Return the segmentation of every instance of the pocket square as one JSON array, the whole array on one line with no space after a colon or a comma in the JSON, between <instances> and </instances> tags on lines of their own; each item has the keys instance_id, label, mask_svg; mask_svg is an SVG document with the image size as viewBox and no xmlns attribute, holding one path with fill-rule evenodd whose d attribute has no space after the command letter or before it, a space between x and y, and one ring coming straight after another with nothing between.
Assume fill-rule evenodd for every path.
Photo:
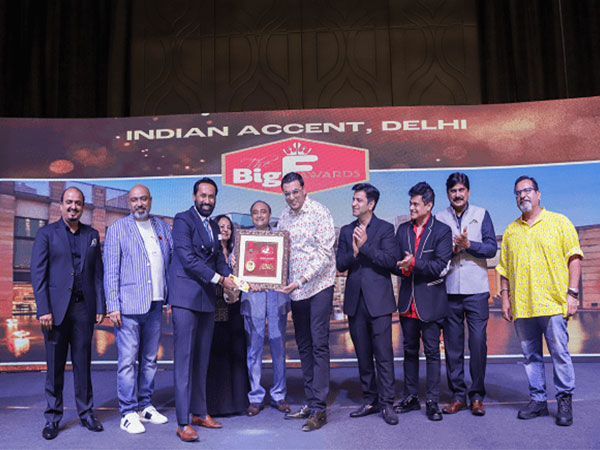
<instances>
[{"instance_id":1,"label":"pocket square","mask_svg":"<svg viewBox=\"0 0 600 450\"><path fill-rule=\"evenodd\" d=\"M95 238L93 238L91 242L90 247L96 247L97 245L97 239Z\"/></svg>"}]
</instances>

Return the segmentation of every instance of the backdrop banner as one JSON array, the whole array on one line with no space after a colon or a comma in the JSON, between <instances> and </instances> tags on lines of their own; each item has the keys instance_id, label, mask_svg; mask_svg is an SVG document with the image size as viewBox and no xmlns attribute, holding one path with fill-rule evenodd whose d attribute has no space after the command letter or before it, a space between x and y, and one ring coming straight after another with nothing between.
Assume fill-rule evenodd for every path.
<instances>
[{"instance_id":1,"label":"backdrop banner","mask_svg":"<svg viewBox=\"0 0 600 450\"><path fill-rule=\"evenodd\" d=\"M499 242L507 225L520 215L513 193L514 179L525 174L537 178L542 194L542 207L565 214L576 226L585 257L580 291L581 309L569 323L571 353L584 356L600 356L600 209L597 204L600 188L600 97L497 105L364 108L273 111L98 119L0 119L0 236L0 367L34 367L45 360L43 339L36 313L29 270L33 240L39 227L59 219L59 196L66 187L76 186L84 192L86 203L82 221L98 229L102 242L108 225L129 213L127 191L138 182L149 187L153 198L152 212L171 223L175 214L192 206L192 186L199 177L210 176L220 186L214 214L228 214L238 228L251 227L249 207L258 198L271 204L274 224L286 205L280 189L281 176L292 170L303 174L309 195L329 208L337 230L354 219L351 208L352 184L368 180L382 192L375 214L397 226L408 219L408 188L420 181L427 181L436 191L434 214L449 205L444 184L450 172L467 172L471 182L471 203L489 210ZM522 354L513 327L501 318L496 257L488 260L490 318L488 326L488 348L491 358ZM337 275L331 321L331 350L333 360L346 360L355 356L343 310L344 274ZM118 358L112 327L108 319L95 329L92 357L96 363L114 362ZM165 363L173 359L171 313L165 308L159 359ZM395 356L402 357L401 332L396 313L393 325ZM298 359L291 320L288 324L288 359Z\"/></svg>"}]
</instances>

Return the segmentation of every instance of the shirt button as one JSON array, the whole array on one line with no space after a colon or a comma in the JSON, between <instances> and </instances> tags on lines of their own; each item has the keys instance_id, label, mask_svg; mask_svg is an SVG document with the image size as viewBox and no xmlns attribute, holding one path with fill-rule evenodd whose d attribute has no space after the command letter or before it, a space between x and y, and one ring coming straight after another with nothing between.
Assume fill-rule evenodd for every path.
<instances>
[{"instance_id":1,"label":"shirt button","mask_svg":"<svg viewBox=\"0 0 600 450\"><path fill-rule=\"evenodd\" d=\"M148 280L149 285L151 282L151 280Z\"/></svg>"},{"instance_id":2,"label":"shirt button","mask_svg":"<svg viewBox=\"0 0 600 450\"><path fill-rule=\"evenodd\" d=\"M145 264L149 267L150 265L150 263Z\"/></svg>"}]
</instances>

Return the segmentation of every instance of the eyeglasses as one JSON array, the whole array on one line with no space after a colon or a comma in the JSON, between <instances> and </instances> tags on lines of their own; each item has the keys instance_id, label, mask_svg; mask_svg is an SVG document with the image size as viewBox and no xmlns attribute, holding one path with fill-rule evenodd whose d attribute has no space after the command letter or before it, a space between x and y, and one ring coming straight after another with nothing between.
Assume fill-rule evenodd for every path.
<instances>
[{"instance_id":1,"label":"eyeglasses","mask_svg":"<svg viewBox=\"0 0 600 450\"><path fill-rule=\"evenodd\" d=\"M521 197L522 194L524 194L528 195L538 190L532 187L528 187L521 190L515 190L514 192L516 197Z\"/></svg>"}]
</instances>

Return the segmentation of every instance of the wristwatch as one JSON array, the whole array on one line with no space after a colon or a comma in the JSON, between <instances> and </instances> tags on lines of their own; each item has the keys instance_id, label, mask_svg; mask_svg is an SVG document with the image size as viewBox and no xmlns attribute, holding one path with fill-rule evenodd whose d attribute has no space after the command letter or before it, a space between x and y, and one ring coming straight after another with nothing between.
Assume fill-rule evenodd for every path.
<instances>
[{"instance_id":1,"label":"wristwatch","mask_svg":"<svg viewBox=\"0 0 600 450\"><path fill-rule=\"evenodd\" d=\"M571 288L568 288L568 290L567 294L578 300L579 298L579 291L575 290Z\"/></svg>"}]
</instances>

